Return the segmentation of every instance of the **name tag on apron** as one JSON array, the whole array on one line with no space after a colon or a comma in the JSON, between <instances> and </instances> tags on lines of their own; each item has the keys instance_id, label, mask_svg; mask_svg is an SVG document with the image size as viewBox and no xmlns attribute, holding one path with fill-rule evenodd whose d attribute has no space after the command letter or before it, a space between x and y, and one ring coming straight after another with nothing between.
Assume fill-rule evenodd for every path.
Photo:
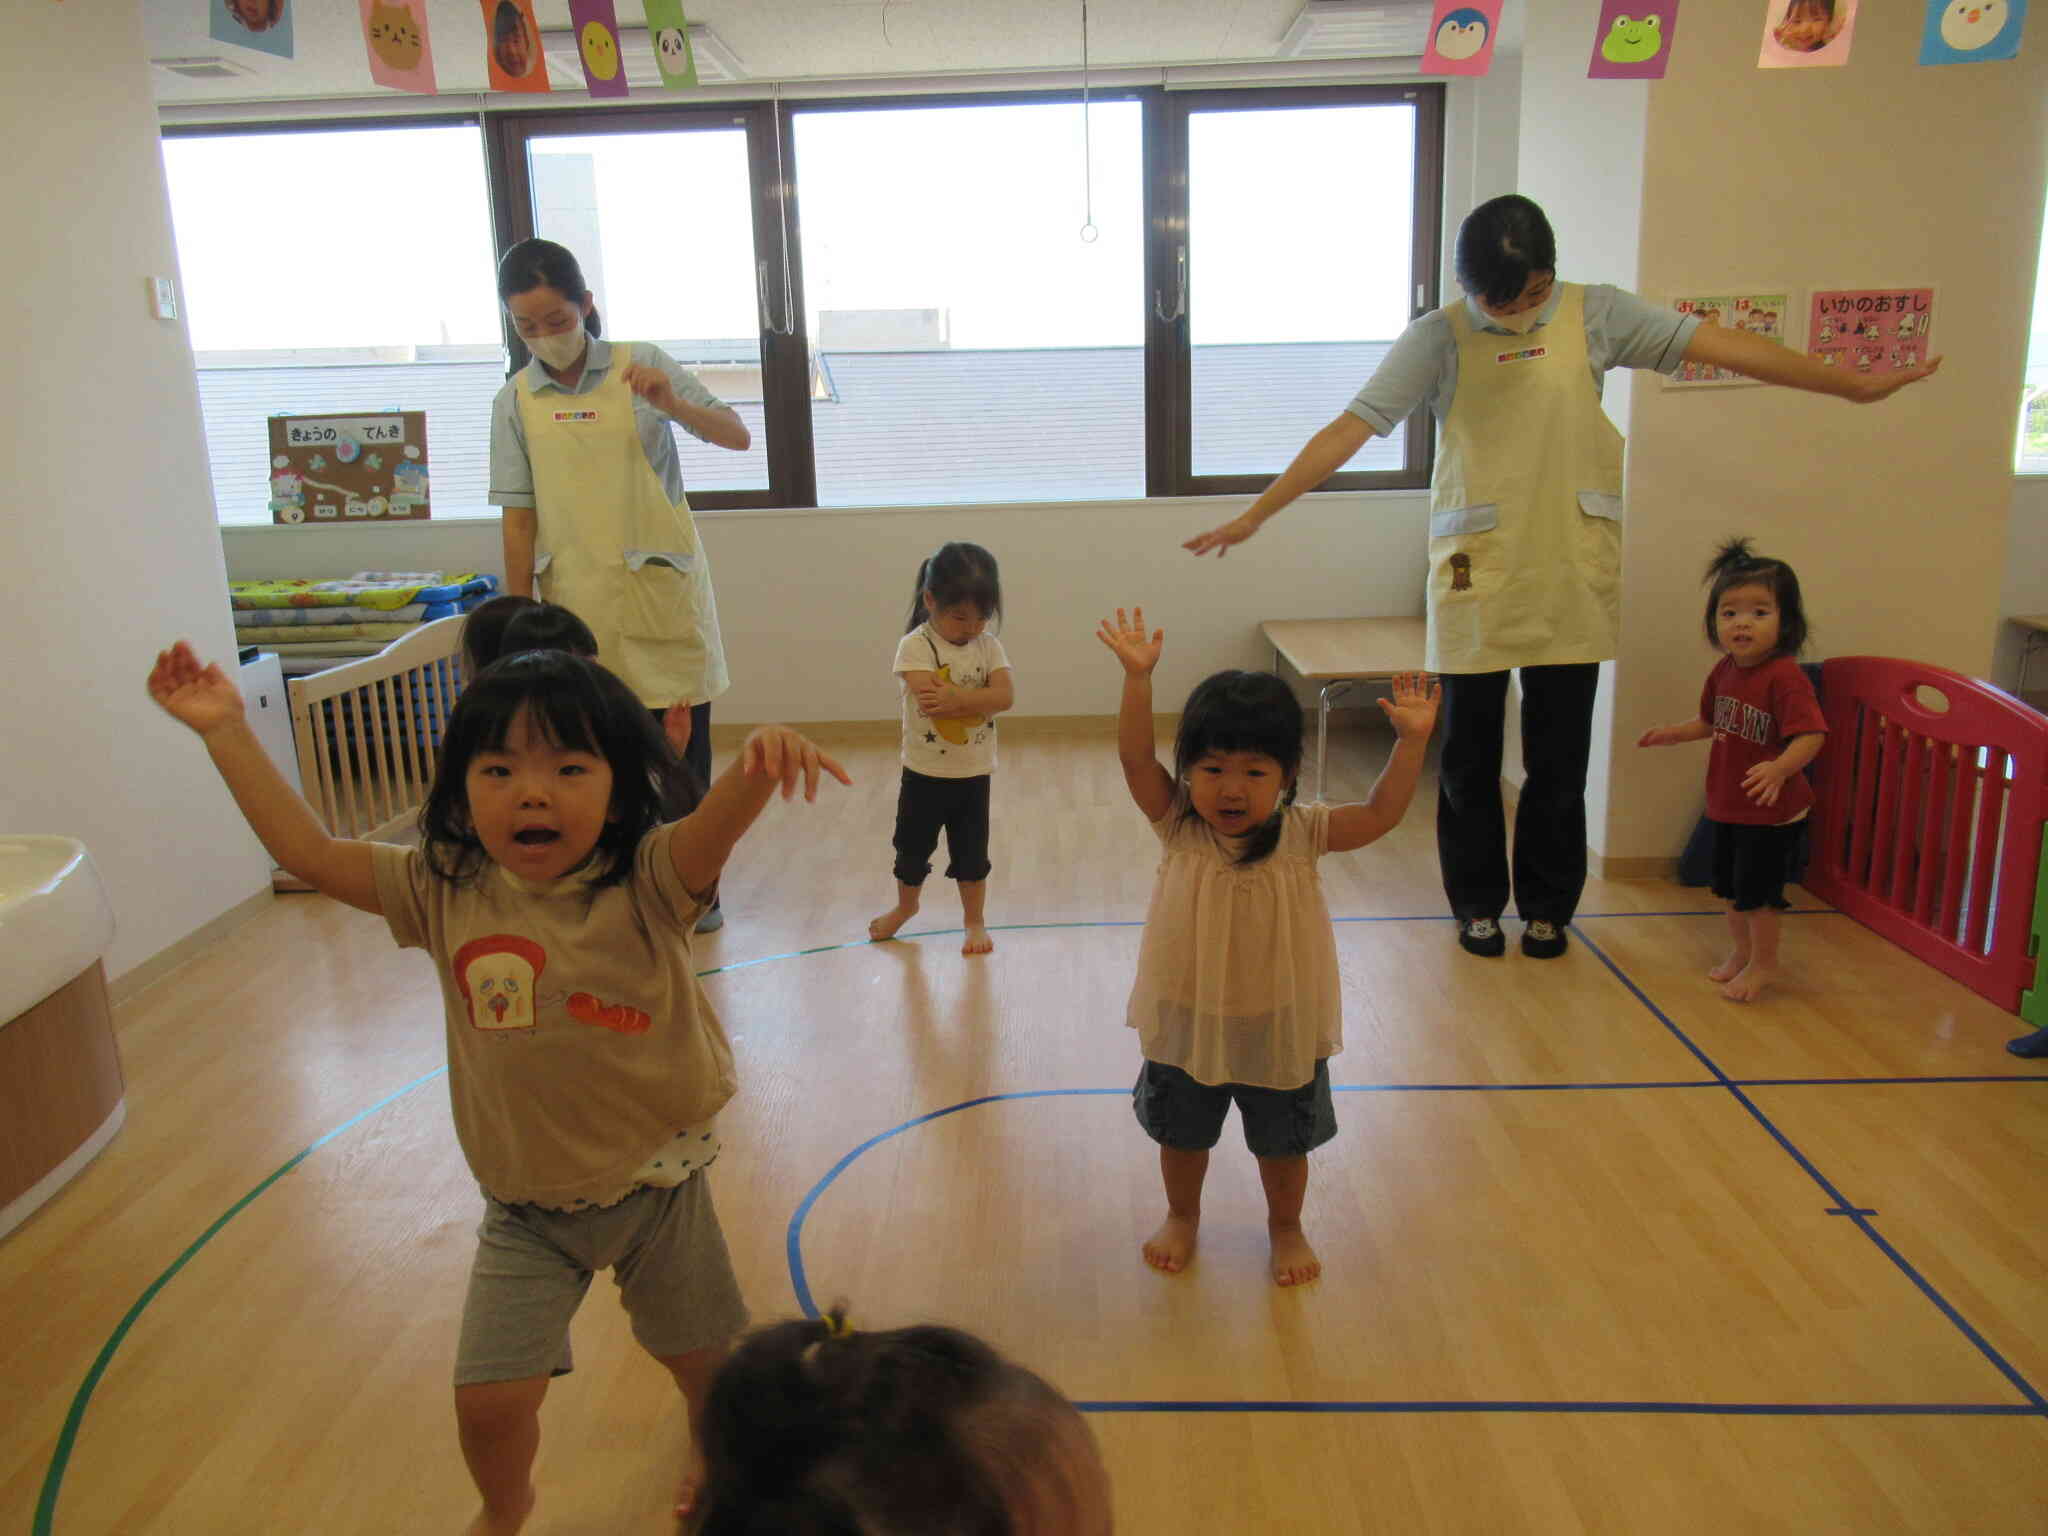
<instances>
[{"instance_id":1,"label":"name tag on apron","mask_svg":"<svg viewBox=\"0 0 2048 1536\"><path fill-rule=\"evenodd\" d=\"M599 411L585 409L583 410L558 410L552 413L552 420L558 424L571 424L596 423L599 419Z\"/></svg>"},{"instance_id":2,"label":"name tag on apron","mask_svg":"<svg viewBox=\"0 0 2048 1536\"><path fill-rule=\"evenodd\" d=\"M1544 346L1535 346L1496 354L1494 360L1496 364L1507 364L1537 360L1547 356L1548 348Z\"/></svg>"}]
</instances>

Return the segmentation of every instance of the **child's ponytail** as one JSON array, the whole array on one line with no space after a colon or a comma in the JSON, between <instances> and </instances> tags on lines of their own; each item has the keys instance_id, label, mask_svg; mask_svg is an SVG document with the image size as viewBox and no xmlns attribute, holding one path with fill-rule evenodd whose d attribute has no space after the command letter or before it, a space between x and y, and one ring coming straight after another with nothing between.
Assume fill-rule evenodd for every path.
<instances>
[{"instance_id":1,"label":"child's ponytail","mask_svg":"<svg viewBox=\"0 0 2048 1536\"><path fill-rule=\"evenodd\" d=\"M1720 544L1704 575L1709 588L1703 623L1709 644L1719 648L1717 613L1724 593L1741 586L1758 585L1770 592L1779 610L1779 641L1776 654L1798 656L1807 644L1809 633L1798 576L1789 565L1778 559L1756 555L1748 538L1737 536Z\"/></svg>"},{"instance_id":2,"label":"child's ponytail","mask_svg":"<svg viewBox=\"0 0 2048 1536\"><path fill-rule=\"evenodd\" d=\"M913 633L926 620L927 614L922 597L927 589L927 579L932 562L929 556L919 564L904 634Z\"/></svg>"}]
</instances>

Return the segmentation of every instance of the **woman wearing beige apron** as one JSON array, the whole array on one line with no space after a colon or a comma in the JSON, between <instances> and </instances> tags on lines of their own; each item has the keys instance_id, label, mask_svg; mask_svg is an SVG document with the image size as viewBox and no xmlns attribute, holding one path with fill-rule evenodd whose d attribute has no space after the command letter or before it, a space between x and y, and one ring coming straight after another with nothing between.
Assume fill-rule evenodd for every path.
<instances>
[{"instance_id":1,"label":"woman wearing beige apron","mask_svg":"<svg viewBox=\"0 0 2048 1536\"><path fill-rule=\"evenodd\" d=\"M609 343L575 257L559 244L533 238L513 247L499 263L499 291L513 324L534 357L501 388L493 406L489 500L502 507L506 592L537 596L571 609L592 629L601 663L621 678L659 719L702 785L710 783L709 704L729 687L708 565L686 500L670 421L715 446L745 451L751 435L740 417L660 349L645 343ZM719 927L723 916L714 908L699 931Z\"/></svg>"},{"instance_id":2,"label":"woman wearing beige apron","mask_svg":"<svg viewBox=\"0 0 2048 1536\"><path fill-rule=\"evenodd\" d=\"M1454 269L1466 297L1411 323L1347 411L1321 430L1242 516L1186 542L1193 553L1225 552L1426 403L1441 423L1432 489L1426 663L1444 682L1437 840L1444 885L1466 951L1496 957L1506 948L1499 921L1511 893L1524 924L1522 951L1539 959L1562 955L1586 875L1585 785L1599 662L1614 657L1618 630L1623 441L1600 407L1601 376L1615 366L1675 372L1683 362L1709 363L1759 380L1870 403L1933 372L1940 361L1878 378L1831 368L1751 333L1709 326L1611 287L1557 282L1554 234L1537 204L1513 194L1482 204L1460 225ZM1507 679L1519 670L1525 783L1518 803L1511 874L1500 778Z\"/></svg>"}]
</instances>

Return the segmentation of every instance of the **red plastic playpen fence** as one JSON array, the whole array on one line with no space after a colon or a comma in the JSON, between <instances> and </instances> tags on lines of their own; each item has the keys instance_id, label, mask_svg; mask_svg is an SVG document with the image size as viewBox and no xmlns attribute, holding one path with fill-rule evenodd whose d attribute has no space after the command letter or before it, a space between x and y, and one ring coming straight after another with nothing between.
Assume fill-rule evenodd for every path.
<instances>
[{"instance_id":1,"label":"red plastic playpen fence","mask_svg":"<svg viewBox=\"0 0 2048 1536\"><path fill-rule=\"evenodd\" d=\"M1823 705L1831 735L1817 764L1814 844L1805 885L1811 892L2008 1010L2018 1010L2021 991L2033 984L2034 962L2028 951L2044 818L2048 818L2048 719L1997 688L1937 666L1876 657L1848 657L1823 663Z\"/></svg>"}]
</instances>

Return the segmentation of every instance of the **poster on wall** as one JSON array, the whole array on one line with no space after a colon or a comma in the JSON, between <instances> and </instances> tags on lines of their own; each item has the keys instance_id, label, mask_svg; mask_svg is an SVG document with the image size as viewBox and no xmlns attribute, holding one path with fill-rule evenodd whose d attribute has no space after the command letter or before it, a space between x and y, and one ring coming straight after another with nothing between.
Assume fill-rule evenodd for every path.
<instances>
[{"instance_id":1,"label":"poster on wall","mask_svg":"<svg viewBox=\"0 0 2048 1536\"><path fill-rule=\"evenodd\" d=\"M1862 373L1882 374L1919 366L1926 361L1930 349L1933 288L1892 288L1851 290L1816 290L1811 299L1807 351L1829 366L1852 368Z\"/></svg>"},{"instance_id":2,"label":"poster on wall","mask_svg":"<svg viewBox=\"0 0 2048 1536\"><path fill-rule=\"evenodd\" d=\"M487 67L491 90L504 92L545 93L552 89L542 50L538 26L532 10L532 0L480 0L487 42Z\"/></svg>"},{"instance_id":3,"label":"poster on wall","mask_svg":"<svg viewBox=\"0 0 2048 1536\"><path fill-rule=\"evenodd\" d=\"M681 0L643 0L649 34L653 42L658 67L665 87L671 89L693 87L698 84L693 52L688 37L688 26Z\"/></svg>"},{"instance_id":4,"label":"poster on wall","mask_svg":"<svg viewBox=\"0 0 2048 1536\"><path fill-rule=\"evenodd\" d=\"M1423 73L1481 77L1489 72L1502 0L1436 0L1429 41L1423 56Z\"/></svg>"},{"instance_id":5,"label":"poster on wall","mask_svg":"<svg viewBox=\"0 0 2048 1536\"><path fill-rule=\"evenodd\" d=\"M372 78L379 85L422 94L437 93L432 48L426 15L426 0L357 0Z\"/></svg>"},{"instance_id":6,"label":"poster on wall","mask_svg":"<svg viewBox=\"0 0 2048 1536\"><path fill-rule=\"evenodd\" d=\"M570 0L571 25L575 33L588 92L594 98L622 98L629 95L613 0Z\"/></svg>"},{"instance_id":7,"label":"poster on wall","mask_svg":"<svg viewBox=\"0 0 2048 1536\"><path fill-rule=\"evenodd\" d=\"M1769 0L1757 67L1767 69L1841 66L1849 60L1859 0Z\"/></svg>"},{"instance_id":8,"label":"poster on wall","mask_svg":"<svg viewBox=\"0 0 2048 1536\"><path fill-rule=\"evenodd\" d=\"M1711 295L1682 296L1672 300L1672 307L1684 314L1699 316L1703 324L1718 325L1751 333L1790 346L1796 307L1791 291L1779 286ZM1746 376L1703 363L1685 362L1676 375L1664 375L1665 388L1711 385L1746 385L1758 382Z\"/></svg>"},{"instance_id":9,"label":"poster on wall","mask_svg":"<svg viewBox=\"0 0 2048 1536\"><path fill-rule=\"evenodd\" d=\"M286 59L294 58L291 0L209 0L209 35L213 40L259 50Z\"/></svg>"},{"instance_id":10,"label":"poster on wall","mask_svg":"<svg viewBox=\"0 0 2048 1536\"><path fill-rule=\"evenodd\" d=\"M1926 0L1927 9L1919 62L1924 66L2007 60L2017 57L2026 20L2027 0Z\"/></svg>"},{"instance_id":11,"label":"poster on wall","mask_svg":"<svg viewBox=\"0 0 2048 1536\"><path fill-rule=\"evenodd\" d=\"M290 525L373 520L427 520L430 516L425 414L422 410L375 413L281 415L268 418L271 475L269 504L275 524Z\"/></svg>"},{"instance_id":12,"label":"poster on wall","mask_svg":"<svg viewBox=\"0 0 2048 1536\"><path fill-rule=\"evenodd\" d=\"M1663 79L1675 37L1678 0L1604 0L1594 39L1588 77L1595 79Z\"/></svg>"}]
</instances>

